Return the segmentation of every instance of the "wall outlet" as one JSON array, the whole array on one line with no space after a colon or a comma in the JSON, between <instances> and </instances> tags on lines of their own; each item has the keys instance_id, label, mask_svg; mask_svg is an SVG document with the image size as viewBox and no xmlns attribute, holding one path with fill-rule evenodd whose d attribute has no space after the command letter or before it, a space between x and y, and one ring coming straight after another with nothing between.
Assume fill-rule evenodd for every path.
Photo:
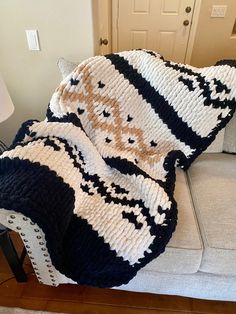
<instances>
[{"instance_id":1,"label":"wall outlet","mask_svg":"<svg viewBox=\"0 0 236 314\"><path fill-rule=\"evenodd\" d=\"M40 49L39 45L38 34L37 30L28 30L24 31L26 32L27 41L29 50L34 50L39 51Z\"/></svg>"},{"instance_id":2,"label":"wall outlet","mask_svg":"<svg viewBox=\"0 0 236 314\"><path fill-rule=\"evenodd\" d=\"M220 18L224 18L226 14L227 9L227 5L213 5L212 8L211 17Z\"/></svg>"}]
</instances>

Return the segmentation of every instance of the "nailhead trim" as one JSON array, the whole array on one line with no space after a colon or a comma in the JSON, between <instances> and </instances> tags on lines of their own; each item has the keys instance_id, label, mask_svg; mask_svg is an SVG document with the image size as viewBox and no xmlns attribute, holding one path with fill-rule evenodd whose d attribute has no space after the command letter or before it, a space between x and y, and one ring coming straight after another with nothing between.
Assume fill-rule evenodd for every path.
<instances>
[{"instance_id":1,"label":"nailhead trim","mask_svg":"<svg viewBox=\"0 0 236 314\"><path fill-rule=\"evenodd\" d=\"M24 218L23 216L23 220L26 221L29 219L25 217Z\"/></svg>"},{"instance_id":2,"label":"nailhead trim","mask_svg":"<svg viewBox=\"0 0 236 314\"><path fill-rule=\"evenodd\" d=\"M24 233L20 233L20 235L24 237L26 235Z\"/></svg>"},{"instance_id":3,"label":"nailhead trim","mask_svg":"<svg viewBox=\"0 0 236 314\"><path fill-rule=\"evenodd\" d=\"M15 215L10 215L10 218L15 219Z\"/></svg>"},{"instance_id":4,"label":"nailhead trim","mask_svg":"<svg viewBox=\"0 0 236 314\"><path fill-rule=\"evenodd\" d=\"M34 229L35 232L39 232L39 229Z\"/></svg>"},{"instance_id":5,"label":"nailhead trim","mask_svg":"<svg viewBox=\"0 0 236 314\"><path fill-rule=\"evenodd\" d=\"M21 230L21 227L17 226L16 228L17 230Z\"/></svg>"},{"instance_id":6,"label":"nailhead trim","mask_svg":"<svg viewBox=\"0 0 236 314\"><path fill-rule=\"evenodd\" d=\"M46 251L46 248L41 248L42 251Z\"/></svg>"},{"instance_id":7,"label":"nailhead trim","mask_svg":"<svg viewBox=\"0 0 236 314\"><path fill-rule=\"evenodd\" d=\"M8 223L12 224L14 222L12 220L8 220Z\"/></svg>"},{"instance_id":8,"label":"nailhead trim","mask_svg":"<svg viewBox=\"0 0 236 314\"><path fill-rule=\"evenodd\" d=\"M41 236L38 236L35 238L40 239L41 239Z\"/></svg>"}]
</instances>

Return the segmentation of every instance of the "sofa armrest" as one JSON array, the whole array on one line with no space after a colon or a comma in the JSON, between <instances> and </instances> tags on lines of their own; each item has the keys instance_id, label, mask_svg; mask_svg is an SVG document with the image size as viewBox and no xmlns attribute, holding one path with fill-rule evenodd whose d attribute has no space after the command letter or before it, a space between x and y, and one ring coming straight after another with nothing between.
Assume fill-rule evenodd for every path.
<instances>
[{"instance_id":1,"label":"sofa armrest","mask_svg":"<svg viewBox=\"0 0 236 314\"><path fill-rule=\"evenodd\" d=\"M8 228L17 232L20 236L25 246L36 275L40 283L49 285L56 286L61 283L76 283L60 273L52 264L51 260L46 244L44 232L42 230L38 225L34 223L27 217L20 213L18 213L12 210L8 210L1 208L0 211L0 223Z\"/></svg>"}]
</instances>

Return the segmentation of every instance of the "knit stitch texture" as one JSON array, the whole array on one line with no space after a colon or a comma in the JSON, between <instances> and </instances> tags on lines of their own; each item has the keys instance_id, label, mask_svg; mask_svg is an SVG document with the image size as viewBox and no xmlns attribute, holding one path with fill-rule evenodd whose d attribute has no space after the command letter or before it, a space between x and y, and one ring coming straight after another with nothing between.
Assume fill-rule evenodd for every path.
<instances>
[{"instance_id":1,"label":"knit stitch texture","mask_svg":"<svg viewBox=\"0 0 236 314\"><path fill-rule=\"evenodd\" d=\"M177 207L174 199L175 173L176 165L186 170L196 157L200 154L211 144L219 130L223 128L233 115L235 109L236 85L236 72L235 61L224 61L214 66L199 69L193 67L164 60L159 54L146 50L135 50L90 58L82 63L68 76L63 80L53 95L49 104L46 119L42 122L31 120L23 124L11 148L0 156L0 207L20 212L29 217L41 227L45 234L48 249L54 266L62 273L81 284L103 287L111 287L127 283L136 275L137 271L163 252L175 229L177 221Z\"/></svg>"}]
</instances>

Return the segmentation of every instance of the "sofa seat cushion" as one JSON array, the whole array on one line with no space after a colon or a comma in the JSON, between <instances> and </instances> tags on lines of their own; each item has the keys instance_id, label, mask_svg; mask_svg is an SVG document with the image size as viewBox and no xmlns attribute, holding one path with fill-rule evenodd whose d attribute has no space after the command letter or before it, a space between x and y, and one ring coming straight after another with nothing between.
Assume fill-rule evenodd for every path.
<instances>
[{"instance_id":1,"label":"sofa seat cushion","mask_svg":"<svg viewBox=\"0 0 236 314\"><path fill-rule=\"evenodd\" d=\"M201 231L204 244L204 249L202 261L200 268L201 271L217 274L236 274L236 156L222 153L215 154L204 154L195 161L189 170L188 174L192 196Z\"/></svg>"},{"instance_id":2,"label":"sofa seat cushion","mask_svg":"<svg viewBox=\"0 0 236 314\"><path fill-rule=\"evenodd\" d=\"M200 235L193 208L191 196L188 185L186 174L184 171L177 169L177 178L176 183L175 196L178 206L178 223L175 231L164 253L147 265L146 265L144 269L150 271L185 274L190 273L194 273L198 271L201 262L202 254L202 244Z\"/></svg>"}]
</instances>

